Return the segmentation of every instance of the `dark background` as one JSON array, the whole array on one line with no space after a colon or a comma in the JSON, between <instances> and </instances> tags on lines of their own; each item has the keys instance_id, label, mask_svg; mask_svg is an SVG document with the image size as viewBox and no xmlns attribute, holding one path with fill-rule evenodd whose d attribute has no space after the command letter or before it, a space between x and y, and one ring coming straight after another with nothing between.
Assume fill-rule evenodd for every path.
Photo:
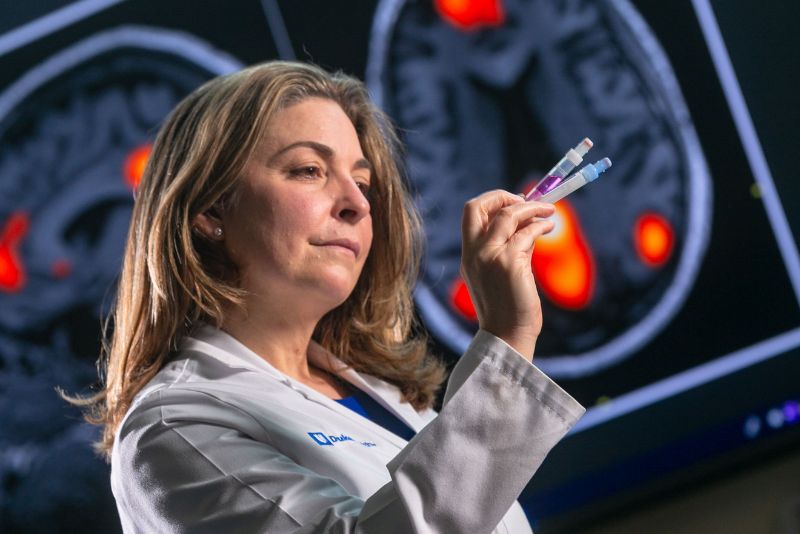
<instances>
[{"instance_id":1,"label":"dark background","mask_svg":"<svg viewBox=\"0 0 800 534\"><path fill-rule=\"evenodd\" d=\"M604 397L613 397L800 326L800 313L761 200L751 195L753 177L689 2L633 2L661 43L674 69L712 172L715 204L711 238L705 260L690 298L671 324L644 349L648 366L633 360L586 380L558 381L589 407ZM798 348L768 361L570 437L555 450L522 498L539 532L569 531L582 523L623 508L783 452L799 444L797 427L766 432L759 440L748 441L740 434L743 418L800 397ZM79 383L86 389L93 378L91 363L98 352L101 308L81 310L68 326L80 340L81 368L64 383L49 377L23 394L0 390L0 412L7 423L0 427L0 457L3 461L0 532L64 531L108 532L118 528L103 465L85 452L96 431L80 424L77 411L62 404L61 412L47 416L64 418L81 438L43 455L27 456L19 452L43 446L48 440L21 427L46 425L32 408L42 397L54 395L53 386ZM761 3L716 0L712 4L795 239L800 244L800 182L795 161L799 115L796 100L798 77L796 24L800 10L798 3L773 0ZM262 5L258 0L189 2L140 0L116 4L0 56L0 91L35 65L68 46L100 30L130 23L168 28L194 34L246 65L280 57ZM295 57L364 78L375 2L284 1L278 2ZM0 3L0 36L72 2L7 2ZM41 331L0 332L7 346L41 346ZM439 343L434 348L450 361L457 356ZM0 376L12 372L0 352ZM0 306L8 306L6 297L0 292Z\"/></svg>"}]
</instances>

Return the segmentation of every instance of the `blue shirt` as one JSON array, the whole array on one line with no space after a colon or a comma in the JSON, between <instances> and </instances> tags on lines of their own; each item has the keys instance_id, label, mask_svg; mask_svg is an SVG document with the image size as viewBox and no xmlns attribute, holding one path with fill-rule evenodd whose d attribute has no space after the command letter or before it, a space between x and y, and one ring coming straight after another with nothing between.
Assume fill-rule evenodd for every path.
<instances>
[{"instance_id":1,"label":"blue shirt","mask_svg":"<svg viewBox=\"0 0 800 534\"><path fill-rule=\"evenodd\" d=\"M355 412L385 428L387 430L406 440L410 440L416 433L397 417L361 390L356 389L353 395L336 400L341 404Z\"/></svg>"}]
</instances>

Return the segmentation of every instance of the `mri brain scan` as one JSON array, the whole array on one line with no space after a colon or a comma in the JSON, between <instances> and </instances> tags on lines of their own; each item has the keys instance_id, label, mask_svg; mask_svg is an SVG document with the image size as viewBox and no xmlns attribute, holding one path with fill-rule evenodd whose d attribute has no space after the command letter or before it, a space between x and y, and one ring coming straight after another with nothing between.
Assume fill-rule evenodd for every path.
<instances>
[{"instance_id":1,"label":"mri brain scan","mask_svg":"<svg viewBox=\"0 0 800 534\"><path fill-rule=\"evenodd\" d=\"M77 409L72 411L55 391L56 386L75 394L98 379L95 367L99 345L100 319L113 299L113 284L119 271L135 189L149 154L149 145L161 121L183 96L211 77L240 67L236 61L187 35L144 27L123 27L93 35L41 63L0 93L0 272L0 406L5 417L0 422L0 513L0 530L36 532L66 517L65 531L77 530L90 521L99 531L119 528L108 488L106 465L92 453L89 443L97 439L97 430L82 423Z\"/></svg>"},{"instance_id":2,"label":"mri brain scan","mask_svg":"<svg viewBox=\"0 0 800 534\"><path fill-rule=\"evenodd\" d=\"M461 212L465 201L495 187L521 193L530 189L567 151L587 136L595 143L584 162L610 157L614 165L603 177L557 204L556 230L538 241L531 264L543 299L545 326L536 348L539 365L554 377L583 377L621 362L659 332L680 307L694 280L707 243L711 213L710 180L703 154L670 64L646 24L627 1L488 0L481 2L385 0L377 7L367 79L373 95L397 123L407 147L409 176L425 221L428 244L423 272L415 297L423 319L434 336L455 352L463 351L478 325L465 283L459 277Z\"/></svg>"}]
</instances>

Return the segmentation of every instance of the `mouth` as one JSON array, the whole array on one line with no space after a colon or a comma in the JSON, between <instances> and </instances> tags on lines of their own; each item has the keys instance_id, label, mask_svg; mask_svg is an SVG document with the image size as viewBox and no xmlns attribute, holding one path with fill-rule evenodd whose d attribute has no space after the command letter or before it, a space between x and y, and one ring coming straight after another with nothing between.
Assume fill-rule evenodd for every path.
<instances>
[{"instance_id":1,"label":"mouth","mask_svg":"<svg viewBox=\"0 0 800 534\"><path fill-rule=\"evenodd\" d=\"M356 259L359 255L361 246L357 242L346 239L337 239L335 240L327 241L317 244L317 246L335 248L341 249L351 252Z\"/></svg>"}]
</instances>

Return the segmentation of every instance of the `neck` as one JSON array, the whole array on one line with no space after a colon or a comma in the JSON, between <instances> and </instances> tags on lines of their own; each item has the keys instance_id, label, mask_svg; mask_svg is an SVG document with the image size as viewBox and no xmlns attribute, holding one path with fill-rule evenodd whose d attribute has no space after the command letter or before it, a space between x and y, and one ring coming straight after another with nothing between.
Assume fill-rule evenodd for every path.
<instances>
[{"instance_id":1,"label":"neck","mask_svg":"<svg viewBox=\"0 0 800 534\"><path fill-rule=\"evenodd\" d=\"M223 329L279 371L330 398L339 399L350 394L350 388L332 373L309 364L308 352L313 332L322 315L312 315L304 316L296 312L300 306L287 306L283 309L260 305L251 298L244 307L229 307L226 311Z\"/></svg>"},{"instance_id":2,"label":"neck","mask_svg":"<svg viewBox=\"0 0 800 534\"><path fill-rule=\"evenodd\" d=\"M287 310L277 310L264 306L260 306L249 298L244 307L232 306L225 310L225 318L222 328L231 335L281 372L302 382L308 382L316 373L310 368L307 355L313 332L320 317L303 317L288 311L293 307L287 306Z\"/></svg>"}]
</instances>

